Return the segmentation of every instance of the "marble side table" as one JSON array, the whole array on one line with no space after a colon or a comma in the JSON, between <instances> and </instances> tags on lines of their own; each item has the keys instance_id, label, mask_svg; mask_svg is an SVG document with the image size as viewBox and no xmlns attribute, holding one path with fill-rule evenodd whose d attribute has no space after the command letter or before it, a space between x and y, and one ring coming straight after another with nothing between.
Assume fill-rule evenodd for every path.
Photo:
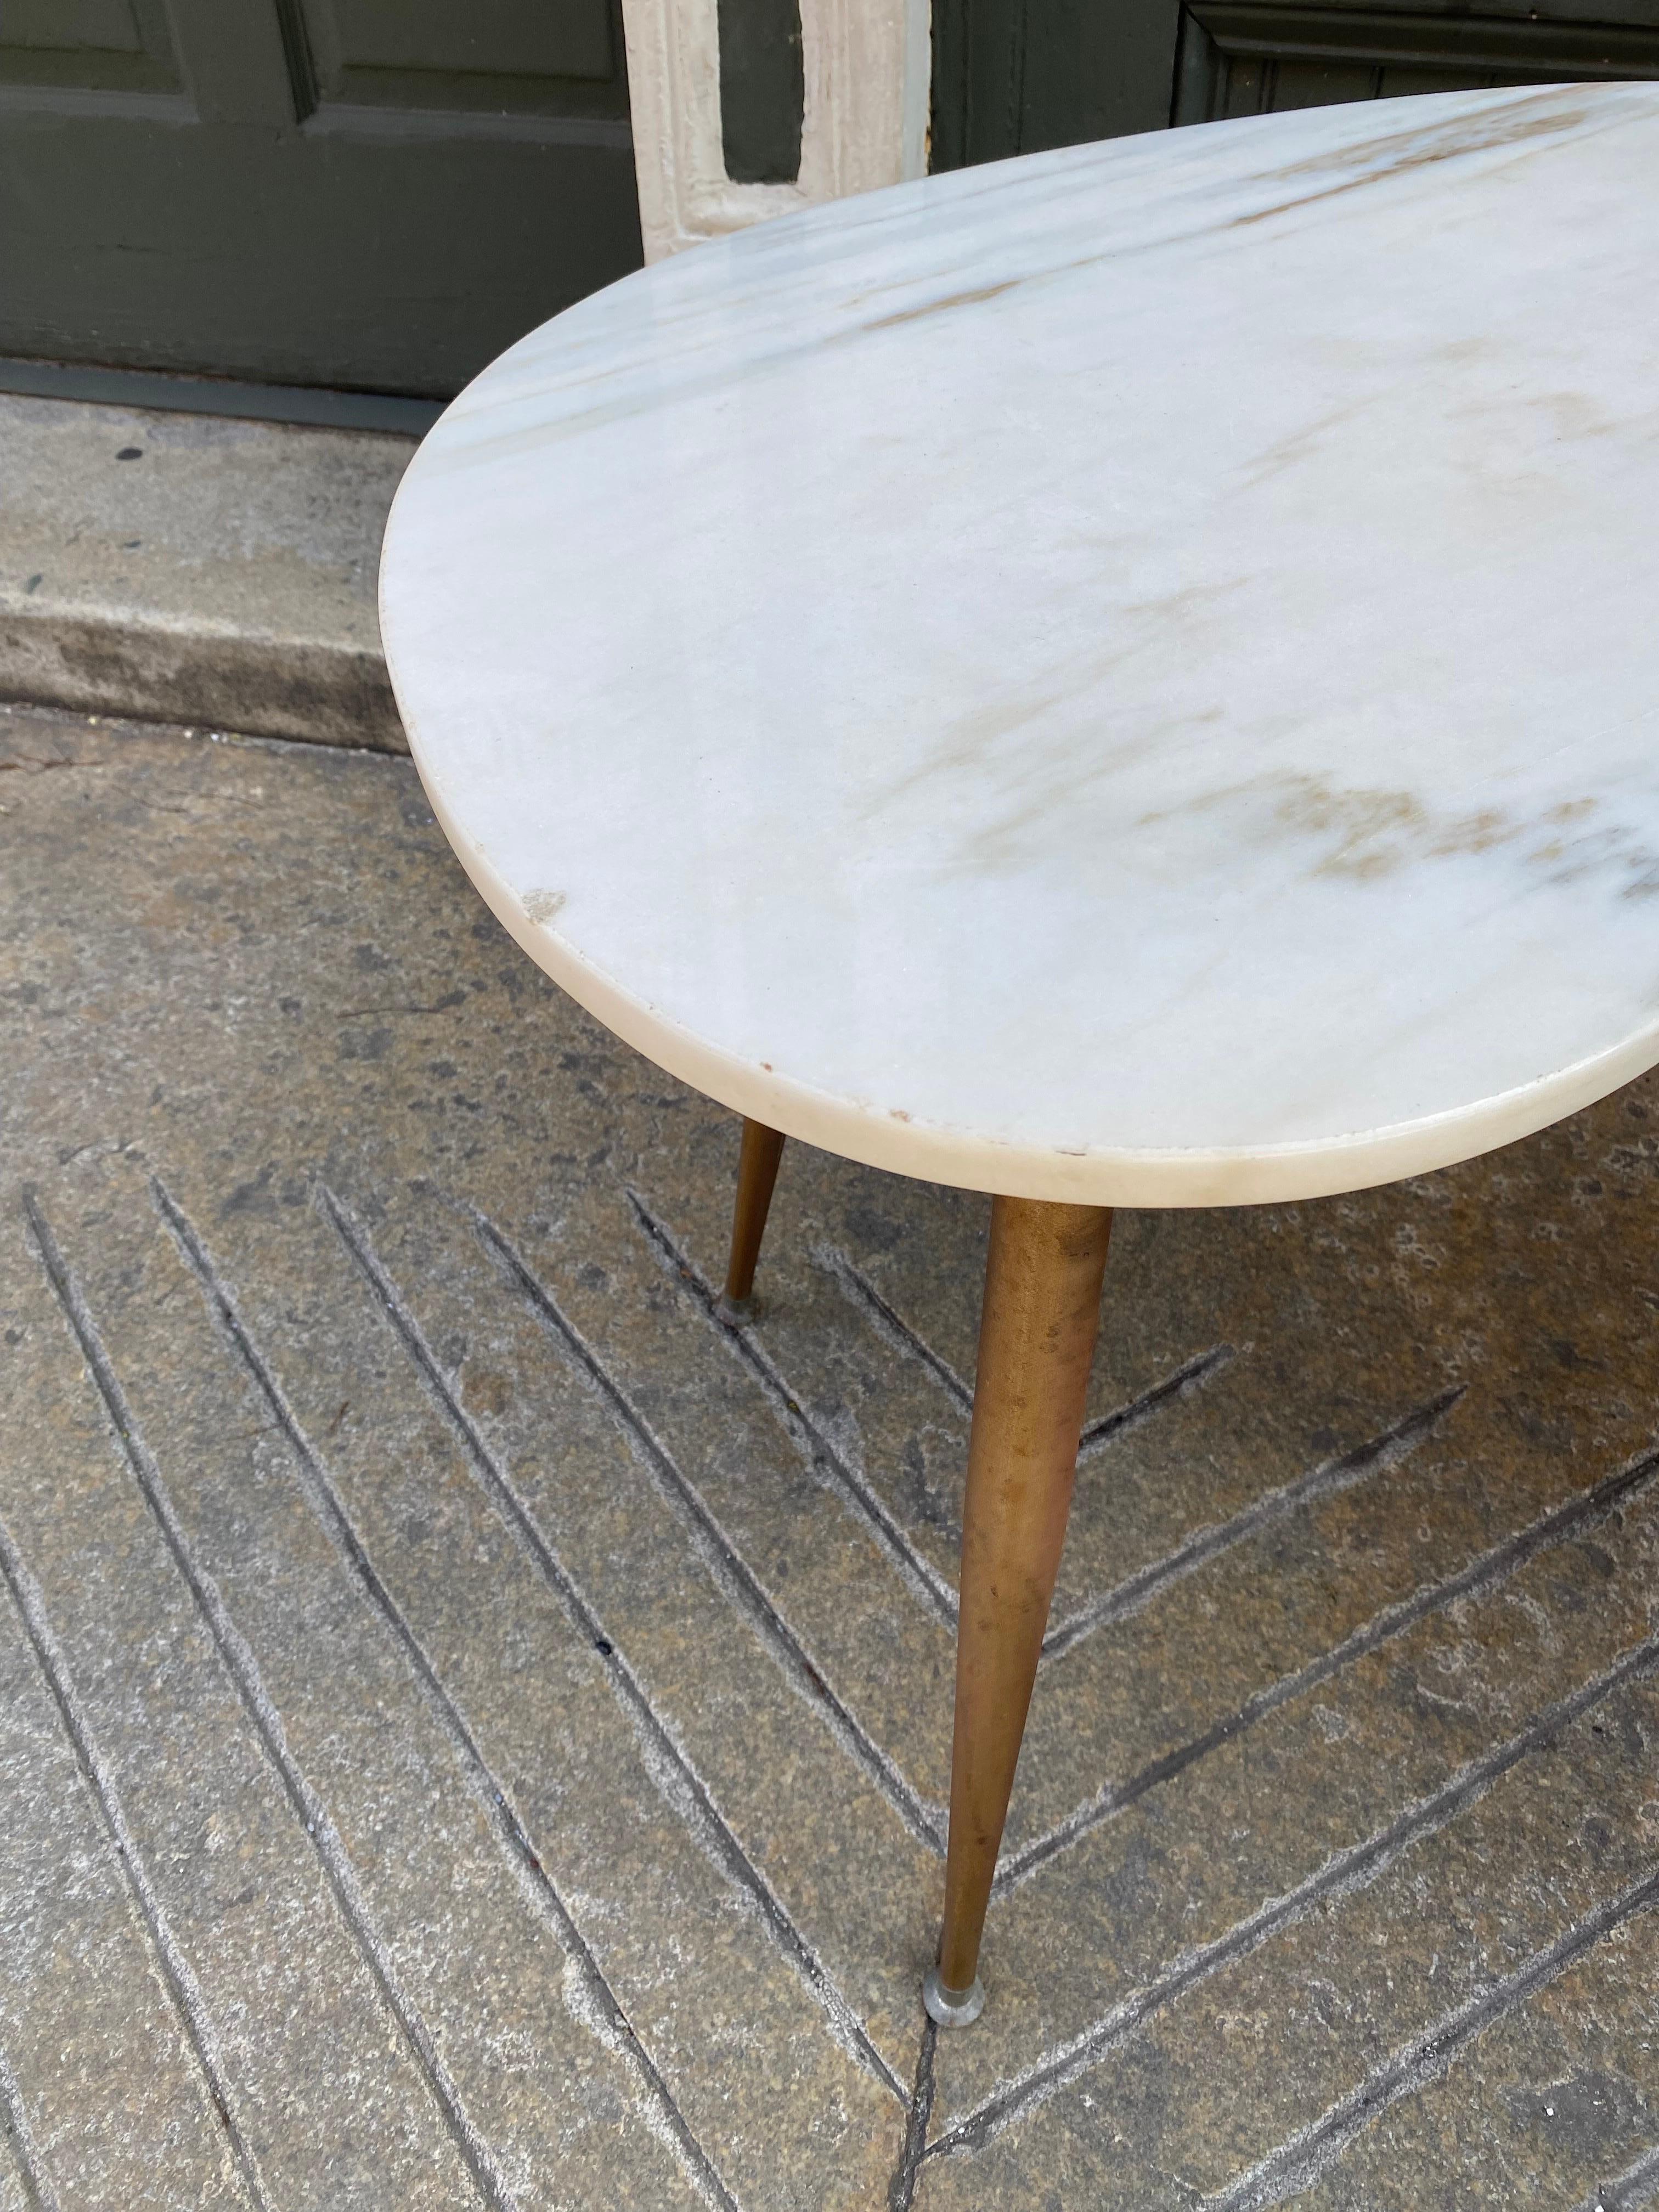
<instances>
[{"instance_id":1,"label":"marble side table","mask_svg":"<svg viewBox=\"0 0 1659 2212\"><path fill-rule=\"evenodd\" d=\"M926 2002L939 2021L972 2019L985 1908L1065 1528L1113 1208L1308 1200L1437 1168L1534 1132L1659 1061L1659 86L1614 85L1444 95L1254 118L1021 159L848 200L703 246L585 301L503 355L443 416L403 483L386 539L381 616L394 685L429 799L482 896L531 957L625 1041L746 1118L727 1312L739 1328L785 1134L881 1168L994 1194L967 1488L945 1927Z\"/></svg>"}]
</instances>

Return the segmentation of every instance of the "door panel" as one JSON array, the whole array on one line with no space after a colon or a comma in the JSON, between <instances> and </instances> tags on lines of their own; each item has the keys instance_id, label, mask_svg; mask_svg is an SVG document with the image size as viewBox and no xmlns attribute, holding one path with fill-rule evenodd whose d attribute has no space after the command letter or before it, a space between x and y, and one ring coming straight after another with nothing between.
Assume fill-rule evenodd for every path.
<instances>
[{"instance_id":1,"label":"door panel","mask_svg":"<svg viewBox=\"0 0 1659 2212\"><path fill-rule=\"evenodd\" d=\"M939 168L1182 123L1341 101L1502 85L1659 76L1659 0L1547 0L1538 7L1490 0L1474 14L1465 0L1408 0L1383 9L1329 0L1317 6L1278 0L934 0L933 167Z\"/></svg>"},{"instance_id":2,"label":"door panel","mask_svg":"<svg viewBox=\"0 0 1659 2212\"><path fill-rule=\"evenodd\" d=\"M162 0L6 0L0 7L0 86L58 87L109 91L176 91L180 86Z\"/></svg>"},{"instance_id":3,"label":"door panel","mask_svg":"<svg viewBox=\"0 0 1659 2212\"><path fill-rule=\"evenodd\" d=\"M446 397L525 330L638 264L641 247L617 0L0 0L0 352Z\"/></svg>"},{"instance_id":4,"label":"door panel","mask_svg":"<svg viewBox=\"0 0 1659 2212\"><path fill-rule=\"evenodd\" d=\"M620 0L0 0L0 352L446 397L517 335L640 262ZM933 167L1228 115L1465 87L1659 75L1659 0L1548 0L1547 9L1449 0L1396 0L1383 9L1318 0L933 0ZM722 90L739 167L769 175L789 167L794 145L747 144L738 70ZM779 48L799 93L793 1L768 0L787 32ZM720 0L723 27L757 13L757 0Z\"/></svg>"},{"instance_id":5,"label":"door panel","mask_svg":"<svg viewBox=\"0 0 1659 2212\"><path fill-rule=\"evenodd\" d=\"M1442 91L1659 76L1659 28L1557 21L1431 15L1425 11L1380 11L1339 6L1318 8L1252 4L1252 0L1200 0L1185 10L1174 121L1184 123L1340 101Z\"/></svg>"},{"instance_id":6,"label":"door panel","mask_svg":"<svg viewBox=\"0 0 1659 2212\"><path fill-rule=\"evenodd\" d=\"M316 64L319 90L324 100L393 104L422 108L568 113L575 82L605 86L602 112L625 113L611 11L605 0L562 0L556 5L528 6L520 0L306 0L305 21Z\"/></svg>"}]
</instances>

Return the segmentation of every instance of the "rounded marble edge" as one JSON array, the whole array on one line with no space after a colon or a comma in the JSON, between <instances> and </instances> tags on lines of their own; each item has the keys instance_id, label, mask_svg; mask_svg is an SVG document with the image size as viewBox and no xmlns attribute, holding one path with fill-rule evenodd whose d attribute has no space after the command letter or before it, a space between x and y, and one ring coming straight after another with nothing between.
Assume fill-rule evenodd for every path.
<instances>
[{"instance_id":1,"label":"rounded marble edge","mask_svg":"<svg viewBox=\"0 0 1659 2212\"><path fill-rule=\"evenodd\" d=\"M1284 1203L1350 1193L1447 1167L1522 1139L1598 1100L1659 1062L1659 1021L1600 1054L1504 1093L1419 1120L1318 1141L1225 1149L1030 1149L899 1115L824 1092L744 1060L710 1043L626 991L550 927L536 920L447 804L439 777L427 765L416 727L405 715L411 754L430 805L477 892L525 953L601 1024L658 1066L727 1109L827 1152L871 1167L948 1186L1038 1200L1158 1209Z\"/></svg>"}]
</instances>

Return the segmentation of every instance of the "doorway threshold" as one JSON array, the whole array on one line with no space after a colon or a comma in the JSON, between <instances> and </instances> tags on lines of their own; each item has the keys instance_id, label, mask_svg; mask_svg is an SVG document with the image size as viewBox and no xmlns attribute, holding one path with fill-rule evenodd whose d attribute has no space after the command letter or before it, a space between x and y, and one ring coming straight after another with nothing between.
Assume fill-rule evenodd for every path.
<instances>
[{"instance_id":1,"label":"doorway threshold","mask_svg":"<svg viewBox=\"0 0 1659 2212\"><path fill-rule=\"evenodd\" d=\"M400 394L257 382L222 377L0 355L0 392L147 410L422 437L442 412L447 402Z\"/></svg>"}]
</instances>

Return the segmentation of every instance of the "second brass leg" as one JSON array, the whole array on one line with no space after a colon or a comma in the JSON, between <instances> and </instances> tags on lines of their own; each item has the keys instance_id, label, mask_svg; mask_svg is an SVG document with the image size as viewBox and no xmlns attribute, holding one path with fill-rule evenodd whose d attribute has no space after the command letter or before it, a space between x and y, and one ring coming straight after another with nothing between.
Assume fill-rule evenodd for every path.
<instances>
[{"instance_id":1,"label":"second brass leg","mask_svg":"<svg viewBox=\"0 0 1659 2212\"><path fill-rule=\"evenodd\" d=\"M722 1318L736 1325L751 1316L753 1281L784 1143L782 1133L747 1118L744 1123L730 1255L725 1289L717 1306Z\"/></svg>"}]
</instances>

